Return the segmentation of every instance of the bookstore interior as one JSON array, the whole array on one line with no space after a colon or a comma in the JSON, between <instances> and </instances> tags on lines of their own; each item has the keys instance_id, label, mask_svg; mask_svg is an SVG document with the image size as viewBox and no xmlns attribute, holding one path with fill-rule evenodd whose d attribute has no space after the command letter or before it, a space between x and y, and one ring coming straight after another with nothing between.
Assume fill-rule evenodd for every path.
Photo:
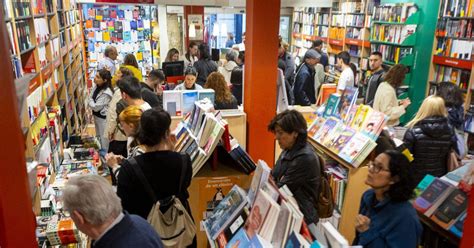
<instances>
[{"instance_id":1,"label":"bookstore interior","mask_svg":"<svg viewBox=\"0 0 474 248\"><path fill-rule=\"evenodd\" d=\"M287 0L275 1L229 0L2 0L0 43L0 67L5 69L0 104L1 129L5 131L0 149L6 151L0 159L0 247L348 247L474 247L474 99L474 0Z\"/></svg>"}]
</instances>

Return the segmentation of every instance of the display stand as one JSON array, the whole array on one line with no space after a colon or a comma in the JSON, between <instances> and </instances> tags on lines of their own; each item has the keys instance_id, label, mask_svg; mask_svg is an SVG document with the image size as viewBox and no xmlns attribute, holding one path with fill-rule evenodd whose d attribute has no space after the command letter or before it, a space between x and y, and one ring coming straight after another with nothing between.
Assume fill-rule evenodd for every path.
<instances>
[{"instance_id":1,"label":"display stand","mask_svg":"<svg viewBox=\"0 0 474 248\"><path fill-rule=\"evenodd\" d=\"M433 222L430 218L426 216L422 213L417 212L420 222L421 222L428 227L429 227L430 231L434 232L440 236L446 239L453 244L457 246L459 246L460 240L459 238L449 231L444 229L437 224Z\"/></svg>"},{"instance_id":2,"label":"display stand","mask_svg":"<svg viewBox=\"0 0 474 248\"><path fill-rule=\"evenodd\" d=\"M313 146L318 154L324 156L328 156L336 161L347 169L349 170L347 177L347 183L343 205L341 208L341 219L339 223L339 230L344 237L351 243L355 236L355 228L354 223L359 211L359 208L362 195L369 187L364 183L368 174L368 167L366 166L368 159L361 164L358 168L355 168L337 155L311 138L308 138L308 142Z\"/></svg>"}]
</instances>

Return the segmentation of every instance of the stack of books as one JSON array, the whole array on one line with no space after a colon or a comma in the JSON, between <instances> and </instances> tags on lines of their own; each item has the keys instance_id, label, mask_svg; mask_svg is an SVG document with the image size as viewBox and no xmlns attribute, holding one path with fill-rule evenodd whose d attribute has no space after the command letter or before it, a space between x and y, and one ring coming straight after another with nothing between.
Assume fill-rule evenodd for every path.
<instances>
[{"instance_id":1,"label":"stack of books","mask_svg":"<svg viewBox=\"0 0 474 248\"><path fill-rule=\"evenodd\" d=\"M187 90L183 91L171 90L167 90L163 92L163 106L164 110L168 112L172 116L184 116L192 111L194 107L194 102L208 98L212 104L215 102L215 93L213 89L205 89L203 90Z\"/></svg>"}]
</instances>

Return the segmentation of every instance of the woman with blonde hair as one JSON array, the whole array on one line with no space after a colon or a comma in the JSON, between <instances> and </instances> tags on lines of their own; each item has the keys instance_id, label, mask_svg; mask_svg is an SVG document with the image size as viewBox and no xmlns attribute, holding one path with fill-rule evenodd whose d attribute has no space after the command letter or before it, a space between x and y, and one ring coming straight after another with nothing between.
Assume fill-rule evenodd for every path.
<instances>
[{"instance_id":1,"label":"woman with blonde hair","mask_svg":"<svg viewBox=\"0 0 474 248\"><path fill-rule=\"evenodd\" d=\"M401 64L397 64L392 67L387 73L384 78L384 82L381 83L378 87L375 94L373 106L374 109L385 114L389 117L387 124L389 126L396 126L400 123L399 119L406 112L406 108L412 103L409 98L403 99L405 100L398 101L396 93L396 89L402 85L405 78L406 73L408 72L407 68Z\"/></svg>"},{"instance_id":2,"label":"woman with blonde hair","mask_svg":"<svg viewBox=\"0 0 474 248\"><path fill-rule=\"evenodd\" d=\"M215 92L215 101L214 105L216 110L223 109L237 109L238 107L237 99L233 96L226 82L224 77L221 73L217 72L212 72L208 77L205 86L205 88L209 89L213 89Z\"/></svg>"},{"instance_id":3,"label":"woman with blonde hair","mask_svg":"<svg viewBox=\"0 0 474 248\"><path fill-rule=\"evenodd\" d=\"M143 112L140 106L136 105L126 107L120 114L118 118L119 118L120 125L127 137L127 146L128 154L127 159L130 158L135 157L144 153L144 148L141 146L136 138L137 136L141 117ZM117 178L122 160L125 158L120 155L116 155L112 153L108 153L106 157L106 162L109 167L111 167L114 175Z\"/></svg>"},{"instance_id":4,"label":"woman with blonde hair","mask_svg":"<svg viewBox=\"0 0 474 248\"><path fill-rule=\"evenodd\" d=\"M414 178L417 185L427 173L437 177L440 177L447 173L447 163L451 151L456 147L456 139L453 128L449 125L447 117L447 112L444 101L441 97L435 96L428 96L423 102L414 119L407 124L408 129L404 137L404 142L406 146L414 156L414 160L412 163L415 173Z\"/></svg>"},{"instance_id":5,"label":"woman with blonde hair","mask_svg":"<svg viewBox=\"0 0 474 248\"><path fill-rule=\"evenodd\" d=\"M168 52L166 58L165 57L165 62L175 62L179 60L179 51L175 48L171 48Z\"/></svg>"}]
</instances>

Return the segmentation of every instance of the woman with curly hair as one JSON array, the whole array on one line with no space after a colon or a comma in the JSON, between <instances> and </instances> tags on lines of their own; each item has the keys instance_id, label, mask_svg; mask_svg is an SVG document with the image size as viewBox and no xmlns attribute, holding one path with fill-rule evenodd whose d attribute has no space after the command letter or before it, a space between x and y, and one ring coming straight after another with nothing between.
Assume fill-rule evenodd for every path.
<instances>
[{"instance_id":1,"label":"woman with curly hair","mask_svg":"<svg viewBox=\"0 0 474 248\"><path fill-rule=\"evenodd\" d=\"M215 92L215 101L214 105L216 110L223 109L237 109L238 107L237 99L233 96L226 82L224 77L221 73L217 72L212 72L208 77L205 86L205 88L209 89L213 89Z\"/></svg>"},{"instance_id":2,"label":"woman with curly hair","mask_svg":"<svg viewBox=\"0 0 474 248\"><path fill-rule=\"evenodd\" d=\"M355 220L356 236L354 241L354 245L359 245L370 248L375 247L417 247L421 236L422 228L415 210L409 200L413 195L413 190L415 186L412 177L413 172L409 161L403 154L398 151L392 150L387 150L376 157L375 160L369 163L369 173L365 182L371 189L367 190L362 196L359 213Z\"/></svg>"}]
</instances>

